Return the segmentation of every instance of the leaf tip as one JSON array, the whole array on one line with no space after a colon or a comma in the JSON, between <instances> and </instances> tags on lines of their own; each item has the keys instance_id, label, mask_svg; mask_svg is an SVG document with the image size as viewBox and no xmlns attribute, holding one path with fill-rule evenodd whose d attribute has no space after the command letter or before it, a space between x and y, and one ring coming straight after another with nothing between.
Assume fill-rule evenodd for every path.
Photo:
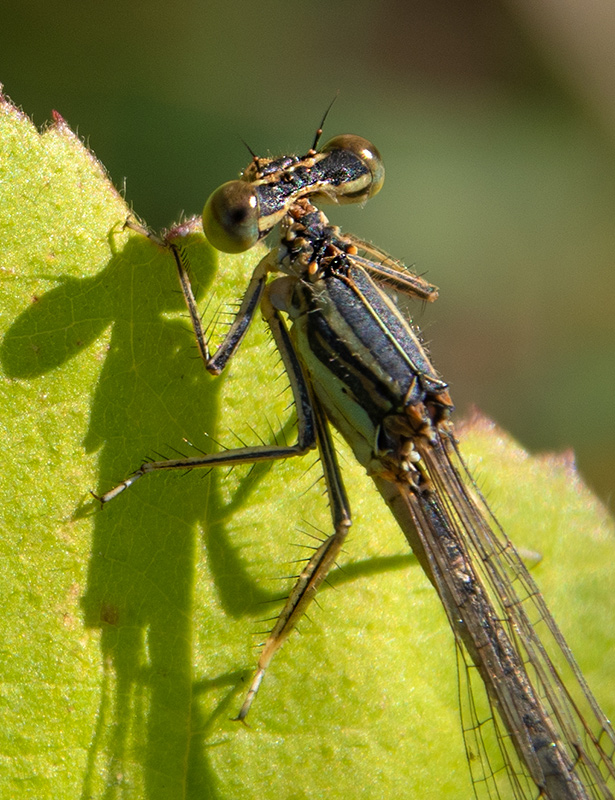
<instances>
[{"instance_id":1,"label":"leaf tip","mask_svg":"<svg viewBox=\"0 0 615 800\"><path fill-rule=\"evenodd\" d=\"M497 426L495 422L481 411L476 405L472 405L470 408L466 417L460 420L455 420L455 426L456 432L461 434L462 436L472 431L483 432L492 432L497 430Z\"/></svg>"},{"instance_id":2,"label":"leaf tip","mask_svg":"<svg viewBox=\"0 0 615 800\"><path fill-rule=\"evenodd\" d=\"M6 112L8 114L14 114L26 120L30 121L26 114L19 108L15 105L4 91L4 85L0 82L0 111Z\"/></svg>"},{"instance_id":3,"label":"leaf tip","mask_svg":"<svg viewBox=\"0 0 615 800\"><path fill-rule=\"evenodd\" d=\"M173 240L188 236L192 234L203 234L202 223L201 217L198 216L194 216L175 225L164 232L164 239Z\"/></svg>"},{"instance_id":4,"label":"leaf tip","mask_svg":"<svg viewBox=\"0 0 615 800\"><path fill-rule=\"evenodd\" d=\"M68 127L67 123L63 116L56 110L52 108L52 125L59 127Z\"/></svg>"}]
</instances>

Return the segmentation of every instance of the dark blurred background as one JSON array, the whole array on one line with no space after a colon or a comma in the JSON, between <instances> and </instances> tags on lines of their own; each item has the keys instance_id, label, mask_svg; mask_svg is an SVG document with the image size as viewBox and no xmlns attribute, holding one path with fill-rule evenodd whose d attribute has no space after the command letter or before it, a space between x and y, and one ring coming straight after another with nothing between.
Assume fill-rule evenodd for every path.
<instances>
[{"instance_id":1,"label":"dark blurred background","mask_svg":"<svg viewBox=\"0 0 615 800\"><path fill-rule=\"evenodd\" d=\"M461 413L474 403L533 451L574 449L582 474L603 500L611 502L615 481L615 10L611 0L436 0L372 2L265 0L258 2L168 0L27 2L3 11L0 38L0 78L6 93L42 126L55 107L92 147L136 211L155 229L170 224L183 212L199 212L210 191L237 174L249 159L242 138L258 153L307 150L324 109L339 89L323 138L351 131L374 140L384 157L388 176L382 193L365 208L336 209L332 219L417 267L442 289L435 307L415 310L438 368L447 379Z\"/></svg>"}]
</instances>

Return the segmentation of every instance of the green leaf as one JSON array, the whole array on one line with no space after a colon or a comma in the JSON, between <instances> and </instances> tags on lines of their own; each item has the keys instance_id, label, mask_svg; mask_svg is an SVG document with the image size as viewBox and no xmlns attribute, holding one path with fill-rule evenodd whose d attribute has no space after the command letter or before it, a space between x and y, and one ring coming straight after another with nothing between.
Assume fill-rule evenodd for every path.
<instances>
[{"instance_id":1,"label":"green leaf","mask_svg":"<svg viewBox=\"0 0 615 800\"><path fill-rule=\"evenodd\" d=\"M16 798L216 798L466 798L471 792L459 722L454 644L442 608L372 486L342 445L342 461L355 521L342 563L305 621L274 660L246 726L233 722L257 657L253 646L279 606L269 602L283 595L315 535L331 530L314 455L264 467L148 476L100 511L87 490L106 491L154 453L215 448L207 434L227 445L269 437L283 425L290 441L287 383L260 319L223 378L209 378L195 354L171 257L147 238L123 227L130 212L99 164L59 117L43 134L4 98L0 104L0 254L3 478L0 487L3 616L0 673L0 796ZM466 453L485 492L515 541L544 555L534 572L599 697L615 713L612 669L614 592L612 525L565 459L531 459L505 436L480 420L463 432ZM196 233L189 243L195 279L210 316L240 295L262 249L243 257L221 257Z\"/></svg>"}]
</instances>

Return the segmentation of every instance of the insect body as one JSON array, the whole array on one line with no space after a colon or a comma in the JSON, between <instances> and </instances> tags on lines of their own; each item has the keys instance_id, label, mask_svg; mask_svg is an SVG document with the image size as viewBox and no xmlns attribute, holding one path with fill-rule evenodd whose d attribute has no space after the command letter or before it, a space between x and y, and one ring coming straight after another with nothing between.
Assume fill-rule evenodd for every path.
<instances>
[{"instance_id":1,"label":"insect body","mask_svg":"<svg viewBox=\"0 0 615 800\"><path fill-rule=\"evenodd\" d=\"M261 652L257 671L238 717L246 717L271 660L305 610L338 556L351 522L350 510L329 429L330 422L342 434L386 501L445 608L460 654L476 666L493 712L492 727L502 769L493 768L482 725L474 718L464 721L464 733L477 796L573 800L613 797L615 734L588 687L528 571L490 513L461 461L449 416L453 407L446 383L438 376L413 328L391 297L392 292L431 301L438 290L374 247L333 227L313 202L364 202L381 188L385 173L378 151L362 137L339 136L317 151L318 132L314 145L304 158L254 159L240 179L223 185L208 199L203 216L204 231L215 246L231 253L248 249L280 223L280 241L255 268L232 325L214 355L210 354L188 277L186 256L179 238L169 239L202 357L209 372L219 374L235 352L259 307L271 330L289 377L297 409L298 437L296 445L244 447L216 454L145 463L129 478L99 498L105 504L148 472L247 463L290 457L318 447L330 503L334 532L319 546L300 575ZM540 636L531 621L537 615L542 622Z\"/></svg>"}]
</instances>

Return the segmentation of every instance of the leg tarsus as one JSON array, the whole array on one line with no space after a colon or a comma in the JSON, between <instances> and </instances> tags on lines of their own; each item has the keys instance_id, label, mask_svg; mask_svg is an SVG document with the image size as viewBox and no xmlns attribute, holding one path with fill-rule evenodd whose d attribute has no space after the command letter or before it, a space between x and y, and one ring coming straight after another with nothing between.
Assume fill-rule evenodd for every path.
<instances>
[{"instance_id":1,"label":"leg tarsus","mask_svg":"<svg viewBox=\"0 0 615 800\"><path fill-rule=\"evenodd\" d=\"M90 490L90 492L101 504L101 509L107 503L135 483L138 479L151 470L146 468L150 462L146 462L130 476L102 495L97 495Z\"/></svg>"},{"instance_id":2,"label":"leg tarsus","mask_svg":"<svg viewBox=\"0 0 615 800\"><path fill-rule=\"evenodd\" d=\"M265 668L259 668L255 674L238 715L233 719L247 725L246 719L253 701L257 693L265 673Z\"/></svg>"}]
</instances>

